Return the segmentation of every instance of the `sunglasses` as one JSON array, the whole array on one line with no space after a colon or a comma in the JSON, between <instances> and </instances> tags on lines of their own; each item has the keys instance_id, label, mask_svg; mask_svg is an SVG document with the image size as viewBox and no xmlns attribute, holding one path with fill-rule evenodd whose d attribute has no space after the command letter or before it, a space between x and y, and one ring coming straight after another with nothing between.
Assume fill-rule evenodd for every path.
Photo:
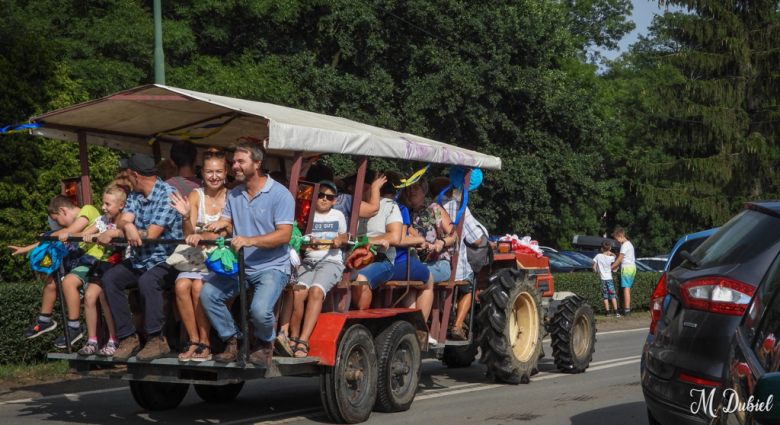
<instances>
[{"instance_id":1,"label":"sunglasses","mask_svg":"<svg viewBox=\"0 0 780 425\"><path fill-rule=\"evenodd\" d=\"M221 158L225 158L225 152L219 151L215 152L211 151L206 151L208 152L203 153L203 158L206 159L213 157Z\"/></svg>"},{"instance_id":2,"label":"sunglasses","mask_svg":"<svg viewBox=\"0 0 780 425\"><path fill-rule=\"evenodd\" d=\"M319 192L317 198L320 199L327 198L328 201L333 201L338 197L335 195L331 194L327 194L323 192Z\"/></svg>"}]
</instances>

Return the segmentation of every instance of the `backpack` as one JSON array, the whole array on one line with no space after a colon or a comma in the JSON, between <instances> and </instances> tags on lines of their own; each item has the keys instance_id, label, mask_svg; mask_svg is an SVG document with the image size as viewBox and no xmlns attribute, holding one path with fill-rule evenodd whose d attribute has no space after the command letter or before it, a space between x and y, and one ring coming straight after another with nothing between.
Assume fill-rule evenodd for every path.
<instances>
[{"instance_id":1,"label":"backpack","mask_svg":"<svg viewBox=\"0 0 780 425\"><path fill-rule=\"evenodd\" d=\"M490 245L488 235L483 232L480 243L477 245L465 241L467 260L476 276L485 266L492 264L493 260L493 251Z\"/></svg>"}]
</instances>

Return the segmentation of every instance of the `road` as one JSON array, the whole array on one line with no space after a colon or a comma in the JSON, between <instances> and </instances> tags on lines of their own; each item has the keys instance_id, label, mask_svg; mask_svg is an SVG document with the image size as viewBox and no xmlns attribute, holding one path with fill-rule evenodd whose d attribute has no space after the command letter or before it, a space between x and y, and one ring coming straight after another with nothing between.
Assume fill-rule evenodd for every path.
<instances>
[{"instance_id":1,"label":"road","mask_svg":"<svg viewBox=\"0 0 780 425\"><path fill-rule=\"evenodd\" d=\"M410 411L388 414L373 413L367 424L387 425L402 424L451 425L465 423L504 424L570 424L574 425L619 424L647 424L646 409L639 382L639 363L642 345L647 333L647 329L599 333L593 361L586 374L570 375L558 373L552 361L548 339L544 344L548 357L540 361L539 372L528 385L509 385L495 384L484 376L484 366L477 363L466 369L448 369L436 361L424 360L420 389ZM58 425L73 424L216 424L224 425L329 423L321 406L318 378L279 378L274 380L248 382L236 400L228 404L216 405L202 402L192 388L178 409L161 412L147 412L137 407L127 386L101 390L0 403L0 424L37 424L46 422Z\"/></svg>"}]
</instances>

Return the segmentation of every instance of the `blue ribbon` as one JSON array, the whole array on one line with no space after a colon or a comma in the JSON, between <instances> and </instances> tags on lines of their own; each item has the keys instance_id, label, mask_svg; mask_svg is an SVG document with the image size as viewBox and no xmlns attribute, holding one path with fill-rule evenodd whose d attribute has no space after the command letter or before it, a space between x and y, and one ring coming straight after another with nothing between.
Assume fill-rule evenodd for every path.
<instances>
[{"instance_id":1,"label":"blue ribbon","mask_svg":"<svg viewBox=\"0 0 780 425\"><path fill-rule=\"evenodd\" d=\"M468 192L472 191L479 187L483 179L483 175L481 169L472 169L469 184L469 190L464 192L463 200L455 220L452 224L457 225L460 221L468 202ZM443 189L440 193L438 199L439 204L442 205L442 198L444 193L454 186L458 189L463 191L466 182L465 178L466 170L463 166L454 166L450 168L450 177L451 181L450 185Z\"/></svg>"},{"instance_id":2,"label":"blue ribbon","mask_svg":"<svg viewBox=\"0 0 780 425\"><path fill-rule=\"evenodd\" d=\"M30 124L17 124L9 125L1 129L0 130L0 134L4 134L19 133L24 132L28 129L39 128L44 125L36 123L32 123Z\"/></svg>"}]
</instances>

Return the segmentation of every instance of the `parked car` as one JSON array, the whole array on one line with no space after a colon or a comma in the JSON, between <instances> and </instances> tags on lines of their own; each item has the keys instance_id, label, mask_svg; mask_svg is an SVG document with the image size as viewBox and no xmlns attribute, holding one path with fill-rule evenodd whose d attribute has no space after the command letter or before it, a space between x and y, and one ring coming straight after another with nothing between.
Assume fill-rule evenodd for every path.
<instances>
[{"instance_id":1,"label":"parked car","mask_svg":"<svg viewBox=\"0 0 780 425\"><path fill-rule=\"evenodd\" d=\"M676 268L672 267L676 256L670 258L669 270L663 276L666 285L659 284L652 296L653 336L643 351L641 382L651 424L666 423L695 424L707 422L712 418L702 410L692 413L691 404L700 400L696 391L723 387L723 364L727 359L733 333L753 293L780 250L780 202L746 203L745 209L708 238L692 254L686 249L678 249L683 262ZM665 300L668 294L668 301L660 314L656 313L658 299ZM721 395L716 391L713 402L720 403Z\"/></svg>"},{"instance_id":2,"label":"parked car","mask_svg":"<svg viewBox=\"0 0 780 425\"><path fill-rule=\"evenodd\" d=\"M653 257L647 257L639 258L637 259L651 268L655 271L664 271L669 258L669 254L662 255L658 255Z\"/></svg>"},{"instance_id":3,"label":"parked car","mask_svg":"<svg viewBox=\"0 0 780 425\"><path fill-rule=\"evenodd\" d=\"M569 257L573 259L579 263L585 266L592 267L594 263L593 258L576 251L559 251L559 253Z\"/></svg>"},{"instance_id":4,"label":"parked car","mask_svg":"<svg viewBox=\"0 0 780 425\"><path fill-rule=\"evenodd\" d=\"M655 272L658 271L644 263L643 261L635 260L635 264L637 269L637 272Z\"/></svg>"},{"instance_id":5,"label":"parked car","mask_svg":"<svg viewBox=\"0 0 780 425\"><path fill-rule=\"evenodd\" d=\"M574 252L574 254L578 254L579 256L586 257L590 260L590 266L592 267L593 262L593 258L600 252L596 251L580 251L578 252ZM638 272L655 272L656 270L641 262L637 260L635 261L636 267Z\"/></svg>"},{"instance_id":6,"label":"parked car","mask_svg":"<svg viewBox=\"0 0 780 425\"><path fill-rule=\"evenodd\" d=\"M780 334L780 300L777 296L780 292L780 256L776 257L765 278L759 286L736 330L723 371L724 381L720 406L712 406L712 413L717 411L716 418L710 423L716 425L738 425L780 423L780 400L772 400L772 409L766 409L769 396L780 396ZM743 406L750 401L756 406L765 403L763 408L750 411L738 407Z\"/></svg>"},{"instance_id":7,"label":"parked car","mask_svg":"<svg viewBox=\"0 0 780 425\"><path fill-rule=\"evenodd\" d=\"M578 263L573 259L557 252L552 252L546 251L543 255L549 259L551 273L564 273L587 272L592 272L592 266L585 266Z\"/></svg>"}]
</instances>

